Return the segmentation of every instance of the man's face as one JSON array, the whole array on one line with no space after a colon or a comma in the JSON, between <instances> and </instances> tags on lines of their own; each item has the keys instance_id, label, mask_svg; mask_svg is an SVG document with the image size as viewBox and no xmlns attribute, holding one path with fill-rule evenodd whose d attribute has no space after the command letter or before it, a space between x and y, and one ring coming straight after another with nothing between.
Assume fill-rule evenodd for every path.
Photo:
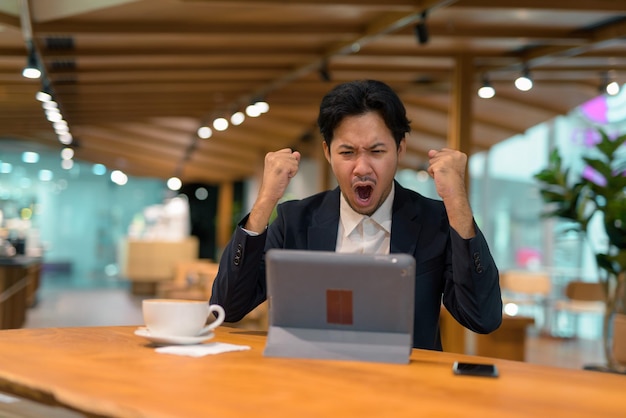
<instances>
[{"instance_id":1,"label":"man's face","mask_svg":"<svg viewBox=\"0 0 626 418\"><path fill-rule=\"evenodd\" d=\"M392 134L385 124L381 116L375 112L369 112L365 114L347 117L336 127L330 149L326 142L323 143L325 156L330 164L342 192L352 209L361 214L370 216L379 208L390 192L400 157L404 154L406 145L404 138L397 149Z\"/></svg>"}]
</instances>

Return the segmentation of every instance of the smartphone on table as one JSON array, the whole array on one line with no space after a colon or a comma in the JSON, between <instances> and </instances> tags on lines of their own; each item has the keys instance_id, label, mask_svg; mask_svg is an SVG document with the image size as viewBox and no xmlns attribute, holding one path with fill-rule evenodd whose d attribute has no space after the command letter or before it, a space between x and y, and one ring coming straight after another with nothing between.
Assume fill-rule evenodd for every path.
<instances>
[{"instance_id":1,"label":"smartphone on table","mask_svg":"<svg viewBox=\"0 0 626 418\"><path fill-rule=\"evenodd\" d=\"M464 362L458 362L458 361L453 364L453 370L454 374L459 375L484 376L482 377L498 377L499 373L497 367L493 364L484 364Z\"/></svg>"}]
</instances>

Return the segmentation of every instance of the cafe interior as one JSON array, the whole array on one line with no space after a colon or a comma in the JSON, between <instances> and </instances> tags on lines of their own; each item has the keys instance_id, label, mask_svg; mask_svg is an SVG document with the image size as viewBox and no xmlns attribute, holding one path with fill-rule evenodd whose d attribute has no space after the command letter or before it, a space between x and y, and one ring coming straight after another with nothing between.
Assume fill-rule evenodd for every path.
<instances>
[{"instance_id":1,"label":"cafe interior","mask_svg":"<svg viewBox=\"0 0 626 418\"><path fill-rule=\"evenodd\" d=\"M602 131L614 139L626 134L626 9L624 1L446 0L335 1L325 0L64 0L7 0L0 3L0 280L0 328L15 331L141 326L141 301L149 297L208 300L220 255L238 221L249 211L260 184L265 153L287 147L303 153L298 175L292 179L284 200L301 198L337 186L323 154L316 120L321 98L336 84L355 79L377 79L388 83L404 101L411 124L406 154L395 177L403 186L439 200L427 170L429 149L456 148L468 154L467 186L475 219L486 237L500 272L504 311L503 325L491 335L478 335L463 329L442 310L441 327L444 352L551 367L613 380L613 373L595 373L583 369L606 362L604 277L594 255L609 248L601 214L594 215L583 232L570 220L550 215L536 175L549 166L553 150L558 150L571 183L589 173L584 158L596 155ZM232 328L263 333L269 324L266 302ZM78 411L89 410L82 401L62 400L58 392L56 402ZM611 337L621 343L621 360L626 364L626 327ZM124 409L107 409L105 401L96 414L132 417ZM146 416L177 416L177 410L148 411ZM623 177L626 152L622 145L616 154ZM0 395L10 387L0 383Z\"/></svg>"}]
</instances>

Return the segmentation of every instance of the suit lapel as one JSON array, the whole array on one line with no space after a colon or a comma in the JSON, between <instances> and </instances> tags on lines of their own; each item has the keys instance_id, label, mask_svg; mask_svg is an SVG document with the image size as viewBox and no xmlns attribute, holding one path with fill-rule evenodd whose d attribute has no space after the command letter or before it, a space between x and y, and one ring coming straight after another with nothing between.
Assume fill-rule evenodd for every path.
<instances>
[{"instance_id":1,"label":"suit lapel","mask_svg":"<svg viewBox=\"0 0 626 418\"><path fill-rule=\"evenodd\" d=\"M337 238L339 218L339 188L335 188L326 195L320 206L317 210L312 219L312 224L308 230L308 237L307 248L312 250L327 251L335 251Z\"/></svg>"},{"instance_id":2,"label":"suit lapel","mask_svg":"<svg viewBox=\"0 0 626 418\"><path fill-rule=\"evenodd\" d=\"M408 195L408 191L401 186L396 181L395 186L395 194L392 213L392 226L390 250L391 253L405 253L413 255L415 254L416 245L421 226L417 221L418 215L418 208L414 205Z\"/></svg>"},{"instance_id":3,"label":"suit lapel","mask_svg":"<svg viewBox=\"0 0 626 418\"><path fill-rule=\"evenodd\" d=\"M395 195L392 213L392 227L390 253L406 253L414 255L417 241L421 226L417 221L419 209L414 205L408 195L408 191L396 182L395 187ZM339 187L329 192L316 212L313 216L312 226L309 226L307 248L312 250L329 251L335 251L336 246L339 218Z\"/></svg>"}]
</instances>

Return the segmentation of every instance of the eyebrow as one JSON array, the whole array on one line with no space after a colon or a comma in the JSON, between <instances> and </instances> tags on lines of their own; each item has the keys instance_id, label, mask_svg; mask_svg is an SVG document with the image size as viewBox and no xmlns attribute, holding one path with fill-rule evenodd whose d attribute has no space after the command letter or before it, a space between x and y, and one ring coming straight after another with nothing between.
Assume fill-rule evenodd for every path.
<instances>
[{"instance_id":1,"label":"eyebrow","mask_svg":"<svg viewBox=\"0 0 626 418\"><path fill-rule=\"evenodd\" d=\"M386 147L386 144L383 142L377 142L369 146L365 147L365 149L373 149L379 147ZM355 149L356 147L352 145L342 143L338 145L338 149L342 148L347 149Z\"/></svg>"}]
</instances>

